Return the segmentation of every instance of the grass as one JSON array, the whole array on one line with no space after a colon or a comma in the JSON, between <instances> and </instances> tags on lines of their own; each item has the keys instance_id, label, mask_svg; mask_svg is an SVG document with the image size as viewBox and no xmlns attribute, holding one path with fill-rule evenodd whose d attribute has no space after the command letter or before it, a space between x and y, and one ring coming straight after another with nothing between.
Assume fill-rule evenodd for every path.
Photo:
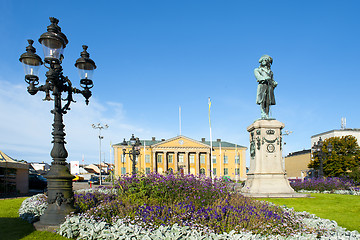
<instances>
[{"instance_id":1,"label":"grass","mask_svg":"<svg viewBox=\"0 0 360 240\"><path fill-rule=\"evenodd\" d=\"M13 240L31 240L46 239L63 240L68 239L54 233L37 231L34 228L31 224L21 219L18 214L18 210L21 204L25 198L18 198L14 199L0 200L0 239Z\"/></svg>"},{"instance_id":2,"label":"grass","mask_svg":"<svg viewBox=\"0 0 360 240\"><path fill-rule=\"evenodd\" d=\"M316 193L311 194L311 198L299 198L285 199L281 198L265 199L260 199L274 203L278 205L284 205L288 207L293 207L297 211L306 211L319 217L334 220L338 223L338 225L346 228L349 230L356 230L360 232L360 196L349 195L329 194L324 194Z\"/></svg>"}]
</instances>

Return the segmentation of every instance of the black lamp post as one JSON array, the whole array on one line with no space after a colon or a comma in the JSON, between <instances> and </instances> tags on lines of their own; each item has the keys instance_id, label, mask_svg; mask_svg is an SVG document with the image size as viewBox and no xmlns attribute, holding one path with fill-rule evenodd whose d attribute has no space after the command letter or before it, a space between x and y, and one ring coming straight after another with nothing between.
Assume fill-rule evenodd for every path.
<instances>
[{"instance_id":1,"label":"black lamp post","mask_svg":"<svg viewBox=\"0 0 360 240\"><path fill-rule=\"evenodd\" d=\"M23 64L25 72L25 80L29 85L27 89L30 94L34 95L39 91L45 92L45 100L49 101L54 100L54 109L50 112L54 114L53 133L53 147L50 154L53 159L50 170L46 176L48 180L48 207L38 222L34 224L37 230L52 230L58 227L61 223L65 221L65 216L75 210L73 204L74 199L73 197L72 180L74 176L70 174L66 161L68 153L65 147L65 136L63 120L63 114L66 114L70 107L71 102L75 102L73 99L73 94L78 93L82 94L85 98L86 105L89 103L89 99L92 95L90 89L93 87L92 76L93 71L96 67L94 61L90 59L87 50L87 46L83 45L83 51L80 58L76 61L75 66L79 69L81 91L74 87L68 77L63 75L62 63L63 57L62 53L68 42L66 36L61 32L61 28L58 25L59 19L50 17L51 24L47 27L47 31L39 37L39 42L42 44L44 52L44 65L48 70L46 73L46 80L44 85L37 86L39 83L38 70L43 63L41 58L35 54L36 50L33 46L34 40L28 40L29 45L19 59ZM62 92L67 94L66 99L61 98ZM50 91L55 98L50 98ZM62 107L62 100L67 103Z\"/></svg>"},{"instance_id":2,"label":"black lamp post","mask_svg":"<svg viewBox=\"0 0 360 240\"><path fill-rule=\"evenodd\" d=\"M132 134L132 136L130 139L129 143L132 148L132 149L127 152L126 153L126 148L128 145L124 137L123 143L122 141L121 145L123 146L123 153L125 159L125 155L128 154L130 159L132 162L132 175L136 175L136 159L137 157L140 153L140 149L141 143L139 139L134 137L134 134Z\"/></svg>"},{"instance_id":3,"label":"black lamp post","mask_svg":"<svg viewBox=\"0 0 360 240\"><path fill-rule=\"evenodd\" d=\"M324 176L323 169L323 160L326 155L326 154L323 150L323 142L321 138L321 136L316 144L315 142L312 148L314 154L315 152L319 158L320 162L319 172L318 175L319 177L323 177ZM332 149L332 146L330 142L329 142L327 146L327 149L328 153L331 153Z\"/></svg>"}]
</instances>

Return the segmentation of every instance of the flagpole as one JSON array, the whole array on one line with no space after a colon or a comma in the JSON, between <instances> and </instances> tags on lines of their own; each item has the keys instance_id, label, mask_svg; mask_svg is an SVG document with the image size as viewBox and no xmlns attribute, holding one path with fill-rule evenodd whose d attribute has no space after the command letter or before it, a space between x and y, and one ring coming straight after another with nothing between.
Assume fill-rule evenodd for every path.
<instances>
[{"instance_id":1,"label":"flagpole","mask_svg":"<svg viewBox=\"0 0 360 240\"><path fill-rule=\"evenodd\" d=\"M179 106L179 134L181 137L181 106Z\"/></svg>"},{"instance_id":2,"label":"flagpole","mask_svg":"<svg viewBox=\"0 0 360 240\"><path fill-rule=\"evenodd\" d=\"M111 155L112 149L111 150L112 146L112 143L110 139L110 146L109 155L110 153L109 158L109 163L112 164L112 153Z\"/></svg>"},{"instance_id":3,"label":"flagpole","mask_svg":"<svg viewBox=\"0 0 360 240\"><path fill-rule=\"evenodd\" d=\"M112 143L110 139L110 143L109 158L109 164L112 164L112 159L111 157L112 153L111 155L112 149L111 151ZM114 167L115 166L111 166L111 171L112 169L111 174L111 181L113 182Z\"/></svg>"},{"instance_id":4,"label":"flagpole","mask_svg":"<svg viewBox=\"0 0 360 240\"><path fill-rule=\"evenodd\" d=\"M210 170L211 178L213 178L213 168L212 151L213 148L212 137L211 120L210 116L211 104L211 100L209 96L208 100L209 110L209 121L210 137L210 164L211 168Z\"/></svg>"}]
</instances>

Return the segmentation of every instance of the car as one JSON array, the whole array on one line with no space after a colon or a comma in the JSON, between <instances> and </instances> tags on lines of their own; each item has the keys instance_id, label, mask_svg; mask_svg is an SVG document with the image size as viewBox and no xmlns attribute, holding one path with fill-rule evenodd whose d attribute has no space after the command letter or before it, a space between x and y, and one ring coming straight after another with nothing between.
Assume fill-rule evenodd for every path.
<instances>
[{"instance_id":1,"label":"car","mask_svg":"<svg viewBox=\"0 0 360 240\"><path fill-rule=\"evenodd\" d=\"M41 175L40 174L36 174L32 173L33 174L29 174L29 189L46 190L47 186L47 179Z\"/></svg>"},{"instance_id":2,"label":"car","mask_svg":"<svg viewBox=\"0 0 360 240\"><path fill-rule=\"evenodd\" d=\"M79 175L75 175L75 178L71 180L74 182L79 182L84 181L84 177Z\"/></svg>"},{"instance_id":3,"label":"car","mask_svg":"<svg viewBox=\"0 0 360 240\"><path fill-rule=\"evenodd\" d=\"M100 182L100 180L98 176L92 175L88 182L90 184L99 184Z\"/></svg>"}]
</instances>

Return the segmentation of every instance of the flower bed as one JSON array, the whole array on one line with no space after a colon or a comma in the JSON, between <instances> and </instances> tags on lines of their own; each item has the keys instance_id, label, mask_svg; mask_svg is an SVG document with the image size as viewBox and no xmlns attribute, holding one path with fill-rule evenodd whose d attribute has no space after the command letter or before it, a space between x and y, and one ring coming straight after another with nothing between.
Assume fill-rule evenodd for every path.
<instances>
[{"instance_id":1,"label":"flower bed","mask_svg":"<svg viewBox=\"0 0 360 240\"><path fill-rule=\"evenodd\" d=\"M320 233L324 236L330 236L338 228L332 223L331 227L325 224L309 225L304 219L315 219L315 216L297 213L292 210L282 208L272 204L244 197L239 194L228 191L226 183L219 179L212 180L208 178L189 175L172 174L168 175L151 174L146 176L140 175L135 177L127 176L119 179L114 189L100 189L95 191L89 190L75 193L75 206L79 212L68 217L60 227L59 234L66 237L86 239L129 239L133 236L137 239L186 239L191 237L195 239L237 239L241 238L248 239L285 239L291 237L295 239L313 237ZM360 237L356 231L352 233L343 230L344 233ZM42 197L43 201L47 198Z\"/></svg>"},{"instance_id":2,"label":"flower bed","mask_svg":"<svg viewBox=\"0 0 360 240\"><path fill-rule=\"evenodd\" d=\"M352 180L344 178L338 178L334 177L334 178L329 177L327 178L323 178L307 179L303 181L300 180L290 181L290 184L293 189L298 192L319 193L332 193L339 194L356 195L360 195L360 188L356 186Z\"/></svg>"}]
</instances>

